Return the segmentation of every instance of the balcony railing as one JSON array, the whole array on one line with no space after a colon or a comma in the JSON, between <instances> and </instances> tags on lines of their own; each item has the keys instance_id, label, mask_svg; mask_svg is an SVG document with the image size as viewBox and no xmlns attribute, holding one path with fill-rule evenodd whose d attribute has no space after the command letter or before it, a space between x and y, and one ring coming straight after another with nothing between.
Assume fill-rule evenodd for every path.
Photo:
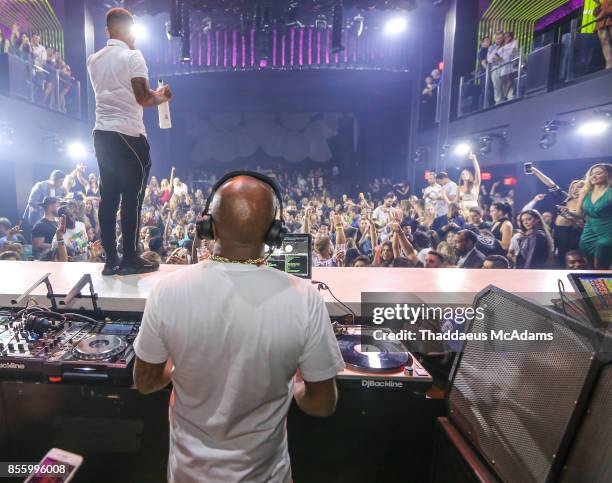
<instances>
[{"instance_id":1,"label":"balcony railing","mask_svg":"<svg viewBox=\"0 0 612 483\"><path fill-rule=\"evenodd\" d=\"M81 120L81 89L80 82L62 72L58 69L46 69L36 65L31 59L21 57L11 54L0 54L0 74L2 90L9 96L17 97L57 112L62 113Z\"/></svg>"},{"instance_id":2,"label":"balcony railing","mask_svg":"<svg viewBox=\"0 0 612 483\"><path fill-rule=\"evenodd\" d=\"M523 95L530 66L529 61L530 56L521 54L502 64L487 67L485 71L467 75L461 77L460 82L458 105L458 117L481 111L511 100L520 99ZM596 22L580 25L578 18L572 21L571 31L563 36L560 43L553 52L556 57L550 64L556 71L550 71L548 79L553 81L546 85L545 89L556 89L578 80L582 77L604 69L605 63L597 33L582 33L584 28ZM608 15L603 18L610 18L612 15Z\"/></svg>"},{"instance_id":3,"label":"balcony railing","mask_svg":"<svg viewBox=\"0 0 612 483\"><path fill-rule=\"evenodd\" d=\"M523 54L519 52L517 56L503 63L487 68L484 72L473 75L460 77L458 116L460 117L475 112L483 110L496 105L522 97L526 73Z\"/></svg>"}]
</instances>

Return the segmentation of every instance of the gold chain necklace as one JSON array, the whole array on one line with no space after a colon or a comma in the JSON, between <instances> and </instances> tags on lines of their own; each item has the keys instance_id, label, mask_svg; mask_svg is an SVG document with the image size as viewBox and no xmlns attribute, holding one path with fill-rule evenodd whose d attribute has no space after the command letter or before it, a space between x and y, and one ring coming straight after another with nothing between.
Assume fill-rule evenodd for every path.
<instances>
[{"instance_id":1,"label":"gold chain necklace","mask_svg":"<svg viewBox=\"0 0 612 483\"><path fill-rule=\"evenodd\" d=\"M222 263L236 263L243 264L260 266L266 264L267 260L267 257L263 257L256 259L237 260L233 260L223 257L216 255L211 255L209 259Z\"/></svg>"}]
</instances>

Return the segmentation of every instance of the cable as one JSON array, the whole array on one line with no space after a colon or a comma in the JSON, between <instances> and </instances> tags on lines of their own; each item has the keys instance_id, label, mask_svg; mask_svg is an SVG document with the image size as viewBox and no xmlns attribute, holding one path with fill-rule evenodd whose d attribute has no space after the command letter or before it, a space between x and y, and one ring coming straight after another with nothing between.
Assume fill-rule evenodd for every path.
<instances>
[{"instance_id":1,"label":"cable","mask_svg":"<svg viewBox=\"0 0 612 483\"><path fill-rule=\"evenodd\" d=\"M561 302L562 304L562 308L563 312L567 315L566 305L565 298L565 289L563 281L560 279L558 279L558 290L560 297Z\"/></svg>"},{"instance_id":2,"label":"cable","mask_svg":"<svg viewBox=\"0 0 612 483\"><path fill-rule=\"evenodd\" d=\"M354 311L349 307L337 298L327 284L312 279L312 283L317 285L317 289L320 291L322 289L328 291L334 300L335 300L342 306L347 309L349 313L352 317L351 325L355 324L356 315Z\"/></svg>"},{"instance_id":3,"label":"cable","mask_svg":"<svg viewBox=\"0 0 612 483\"><path fill-rule=\"evenodd\" d=\"M65 313L63 314L66 319L71 318L78 318L82 320L96 324L100 324L100 321L94 319L84 315L76 313Z\"/></svg>"},{"instance_id":4,"label":"cable","mask_svg":"<svg viewBox=\"0 0 612 483\"><path fill-rule=\"evenodd\" d=\"M587 318L588 318L587 314L581 306L575 302L570 299L566 294L566 293L563 281L560 279L558 279L558 290L562 306L562 309L565 315L572 316L567 313L566 306L567 305L571 306L576 312L582 315Z\"/></svg>"}]
</instances>

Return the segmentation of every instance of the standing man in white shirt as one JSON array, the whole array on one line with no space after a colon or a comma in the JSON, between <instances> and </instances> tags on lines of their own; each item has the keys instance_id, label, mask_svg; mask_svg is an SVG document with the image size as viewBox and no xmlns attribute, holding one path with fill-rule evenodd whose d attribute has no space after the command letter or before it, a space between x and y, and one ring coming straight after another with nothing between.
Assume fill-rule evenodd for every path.
<instances>
[{"instance_id":1,"label":"standing man in white shirt","mask_svg":"<svg viewBox=\"0 0 612 483\"><path fill-rule=\"evenodd\" d=\"M143 107L153 107L169 100L172 93L167 85L155 91L150 89L148 81L148 70L142 53L134 47L134 36L132 32L134 21L130 13L123 8L113 8L107 12L106 22L109 39L105 47L88 58L87 66L96 101L96 121L94 131L94 144L100 172L100 199L99 216L102 244L107 255L103 275L144 273L156 270L158 266L137 256L140 214L151 163L149 146L143 121ZM116 245L116 215L119 205L123 243L123 258L120 263Z\"/></svg>"},{"instance_id":2,"label":"standing man in white shirt","mask_svg":"<svg viewBox=\"0 0 612 483\"><path fill-rule=\"evenodd\" d=\"M493 87L495 104L498 104L504 100L502 91L501 70L502 70L500 66L503 62L500 49L504 46L504 33L500 31L495 34L495 43L488 48L487 61L490 67L490 77Z\"/></svg>"},{"instance_id":3,"label":"standing man in white shirt","mask_svg":"<svg viewBox=\"0 0 612 483\"><path fill-rule=\"evenodd\" d=\"M395 197L394 193L391 192L384 196L383 204L379 206L374 210L372 214L372 218L376 223L379 228L385 227L391 220L395 214L396 210L393 206L392 207Z\"/></svg>"},{"instance_id":4,"label":"standing man in white shirt","mask_svg":"<svg viewBox=\"0 0 612 483\"><path fill-rule=\"evenodd\" d=\"M426 208L432 206L434 210L436 218L447 215L447 206L442 193L442 186L437 181L437 174L431 170L427 174L426 179L428 186L423 191L423 197Z\"/></svg>"},{"instance_id":5,"label":"standing man in white shirt","mask_svg":"<svg viewBox=\"0 0 612 483\"><path fill-rule=\"evenodd\" d=\"M163 388L172 380L173 391L170 401L170 452L168 466L168 482L173 483L291 482L291 471L287 445L286 418L292 395L300 409L312 416L324 417L334 413L337 397L335 376L345 367L323 299L310 282L271 268L264 264L265 242L279 210L273 190L267 182L242 173L224 182L213 195L210 214L214 244L211 260L196 264L163 278L148 297L140 331L134 345L137 357L134 369L134 382L139 391L146 394Z\"/></svg>"},{"instance_id":6,"label":"standing man in white shirt","mask_svg":"<svg viewBox=\"0 0 612 483\"><path fill-rule=\"evenodd\" d=\"M47 52L45 47L41 43L41 39L39 34L33 34L31 40L32 50L32 54L34 58L34 62L37 67L44 68L47 60Z\"/></svg>"},{"instance_id":7,"label":"standing man in white shirt","mask_svg":"<svg viewBox=\"0 0 612 483\"><path fill-rule=\"evenodd\" d=\"M31 37L31 52L34 62L35 67L33 73L34 74L33 81L36 88L34 94L37 101L41 100L44 93L45 81L47 81L50 74L44 70L47 60L47 52L45 47L41 43L41 38L39 34L34 33Z\"/></svg>"}]
</instances>

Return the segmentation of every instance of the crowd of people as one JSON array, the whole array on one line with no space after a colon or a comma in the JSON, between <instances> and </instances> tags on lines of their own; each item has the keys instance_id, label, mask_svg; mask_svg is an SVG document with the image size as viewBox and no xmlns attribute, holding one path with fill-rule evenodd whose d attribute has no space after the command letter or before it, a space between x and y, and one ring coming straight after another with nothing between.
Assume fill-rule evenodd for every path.
<instances>
[{"instance_id":1,"label":"crowd of people","mask_svg":"<svg viewBox=\"0 0 612 483\"><path fill-rule=\"evenodd\" d=\"M69 99L68 94L74 89L74 80L70 67L62 57L60 52L50 47L45 47L42 43L40 34L34 32L29 34L21 31L19 24L13 23L9 37L0 27L0 53L6 53L15 55L28 62L32 69L31 75L34 98L37 102L50 108L64 113L68 112L67 99Z\"/></svg>"},{"instance_id":2,"label":"crowd of people","mask_svg":"<svg viewBox=\"0 0 612 483\"><path fill-rule=\"evenodd\" d=\"M523 207L514 207L514 190L501 191L497 181L487 188L480 180L480 168L476 155L470 154L471 168L462 171L455 182L444 172L427 172L427 187L420 193L412 192L408 183L393 183L389 178L375 179L361 193L339 193L333 183L338 176L337 167L325 172L321 169L291 173L257 167L258 171L273 177L282 186L285 205L283 216L290 232L310 233L313 238L313 266L339 266L500 268L541 269L545 268L608 269L612 262L612 164L598 164L591 167L583 179L573 181L565 191L536 167L529 168L549 192L539 194ZM5 218L0 219L0 260L104 261L104 253L99 240L98 204L100 193L96 173L86 173L86 166L78 165L69 175L55 169L47 179L33 186L21 224L16 224ZM181 180L173 168L168 178L151 177L147 186L140 221L140 255L156 263L188 264L210 257L210 243L197 239L195 224L218 177L212 173L199 173L195 190ZM548 196L554 200L556 213L538 211L538 205ZM119 222L117 228L119 248L121 241Z\"/></svg>"}]
</instances>

